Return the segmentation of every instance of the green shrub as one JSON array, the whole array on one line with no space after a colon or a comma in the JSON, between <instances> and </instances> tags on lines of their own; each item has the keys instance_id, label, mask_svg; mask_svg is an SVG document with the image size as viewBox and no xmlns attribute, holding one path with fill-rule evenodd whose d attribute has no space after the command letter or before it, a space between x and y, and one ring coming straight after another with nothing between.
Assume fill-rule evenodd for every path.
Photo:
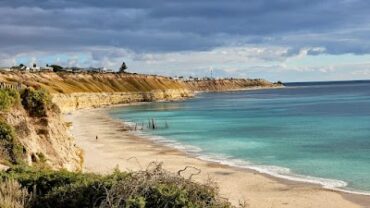
<instances>
[{"instance_id":1,"label":"green shrub","mask_svg":"<svg viewBox=\"0 0 370 208\"><path fill-rule=\"evenodd\" d=\"M4 111L8 110L13 106L18 103L19 103L20 97L18 91L17 91L13 89L0 89L0 111Z\"/></svg>"},{"instance_id":2,"label":"green shrub","mask_svg":"<svg viewBox=\"0 0 370 208\"><path fill-rule=\"evenodd\" d=\"M23 163L22 159L23 149L21 145L17 141L15 132L13 127L12 127L4 121L0 121L0 148L5 155L2 155L3 159L4 159L13 164L21 164Z\"/></svg>"},{"instance_id":3,"label":"green shrub","mask_svg":"<svg viewBox=\"0 0 370 208\"><path fill-rule=\"evenodd\" d=\"M0 121L0 141L2 141L12 143L14 141L15 135L14 129L8 124L6 122L2 121Z\"/></svg>"},{"instance_id":4,"label":"green shrub","mask_svg":"<svg viewBox=\"0 0 370 208\"><path fill-rule=\"evenodd\" d=\"M277 81L276 84L281 85L283 85L283 82L281 81Z\"/></svg>"},{"instance_id":5,"label":"green shrub","mask_svg":"<svg viewBox=\"0 0 370 208\"><path fill-rule=\"evenodd\" d=\"M35 197L32 203L33 207L41 207L46 208L50 207L57 208L70 208L89 207L93 207L101 202L106 190L110 188L116 182L123 179L127 174L125 173L117 172L111 175L104 176L93 174L74 173L66 171L36 170L35 168L18 166L13 168L5 173L0 173L0 176L4 179L12 178L19 181L21 185L30 191L36 190Z\"/></svg>"},{"instance_id":6,"label":"green shrub","mask_svg":"<svg viewBox=\"0 0 370 208\"><path fill-rule=\"evenodd\" d=\"M36 90L32 88L27 88L22 91L21 96L22 100L22 104L24 108L29 114L30 116L39 117L43 117L47 116L47 111L51 106L51 98L50 94L46 91L41 89L37 90Z\"/></svg>"},{"instance_id":7,"label":"green shrub","mask_svg":"<svg viewBox=\"0 0 370 208\"><path fill-rule=\"evenodd\" d=\"M46 162L47 159L46 156L41 152L39 152L35 154L38 156L38 157L40 161L38 161L44 163L42 162Z\"/></svg>"},{"instance_id":8,"label":"green shrub","mask_svg":"<svg viewBox=\"0 0 370 208\"><path fill-rule=\"evenodd\" d=\"M120 180L107 191L103 200L100 205L101 208L118 207L172 207L174 208L189 207L196 208L194 207L223 208L232 207L229 203L221 199L218 195L218 191L216 187L210 184L203 185L168 172L161 168L161 164L155 164L155 166L144 171L130 173L126 180Z\"/></svg>"},{"instance_id":9,"label":"green shrub","mask_svg":"<svg viewBox=\"0 0 370 208\"><path fill-rule=\"evenodd\" d=\"M84 174L76 173L65 171L54 171L46 169L38 169L26 166L15 166L6 172L0 173L1 178L13 178L19 181L21 185L27 188L32 191L34 186L37 186L37 195L44 195L51 191L53 188L57 188L66 185L77 182L78 181L82 181L86 178ZM87 178L93 178L91 175Z\"/></svg>"},{"instance_id":10,"label":"green shrub","mask_svg":"<svg viewBox=\"0 0 370 208\"><path fill-rule=\"evenodd\" d=\"M74 173L63 171L37 170L33 168L14 167L6 172L0 173L0 176L3 180L11 178L18 180L21 185L31 191L36 190L32 203L32 207L55 208L69 208L92 207L108 208L115 207L130 208L159 207L172 207L176 208L185 207L193 208L197 207L220 208L224 208L233 207L228 203L221 199L218 195L217 189L212 185L202 185L163 170L160 165L143 171L126 173L124 172L116 171L112 174L104 176L94 174Z\"/></svg>"},{"instance_id":11,"label":"green shrub","mask_svg":"<svg viewBox=\"0 0 370 208\"><path fill-rule=\"evenodd\" d=\"M146 201L144 197L138 197L132 198L132 197L127 200L125 208L145 208L146 206Z\"/></svg>"}]
</instances>

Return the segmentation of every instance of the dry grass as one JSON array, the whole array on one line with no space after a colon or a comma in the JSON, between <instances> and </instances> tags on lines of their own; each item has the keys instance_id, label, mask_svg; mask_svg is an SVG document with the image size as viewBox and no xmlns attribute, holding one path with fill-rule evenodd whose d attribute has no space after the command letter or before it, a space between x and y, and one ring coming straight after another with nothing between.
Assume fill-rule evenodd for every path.
<instances>
[{"instance_id":1,"label":"dry grass","mask_svg":"<svg viewBox=\"0 0 370 208\"><path fill-rule=\"evenodd\" d=\"M168 172L162 168L162 163L153 162L144 170L130 173L130 180L122 180L115 184L109 189L107 189L105 199L100 204L99 208L126 207L161 207L165 208L176 207L187 207L220 208L230 208L233 206L227 201L219 196L217 184L210 180L204 184L200 184L192 181L190 176L188 179L181 176L181 172L186 171L187 168L181 170L176 174Z\"/></svg>"},{"instance_id":2,"label":"dry grass","mask_svg":"<svg viewBox=\"0 0 370 208\"><path fill-rule=\"evenodd\" d=\"M52 93L67 93L90 92L145 92L153 90L176 89L180 89L184 88L184 83L172 80L168 78L156 76L137 75L125 74L102 74L94 73L90 74L86 73L82 74L64 73L23 73L11 72L9 73L0 73L0 82L13 83L13 84L20 83L26 86L30 86L36 88L43 88Z\"/></svg>"},{"instance_id":3,"label":"dry grass","mask_svg":"<svg viewBox=\"0 0 370 208\"><path fill-rule=\"evenodd\" d=\"M14 84L21 83L26 86L30 86L36 88L43 88L47 90L51 93L82 93L90 92L94 93L103 92L146 92L154 90L183 89L198 91L216 91L237 89L249 87L264 86L272 86L272 83L259 79L233 79L215 80L185 81L174 80L167 77L145 75L123 74L118 74L110 73L106 74L92 73L82 73L78 74L68 73L29 73L10 72L6 73L0 73L0 82L12 83Z\"/></svg>"},{"instance_id":4,"label":"dry grass","mask_svg":"<svg viewBox=\"0 0 370 208\"><path fill-rule=\"evenodd\" d=\"M3 181L5 182L0 183L0 207L3 208L27 208L29 204L31 198L26 189L22 188L18 182L14 180L10 179L8 180Z\"/></svg>"}]
</instances>

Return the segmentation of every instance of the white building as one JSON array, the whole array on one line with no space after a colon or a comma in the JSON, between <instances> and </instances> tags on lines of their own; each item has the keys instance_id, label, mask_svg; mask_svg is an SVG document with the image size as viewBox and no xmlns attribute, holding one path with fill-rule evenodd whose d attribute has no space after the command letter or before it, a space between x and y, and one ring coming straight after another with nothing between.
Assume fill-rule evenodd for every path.
<instances>
[{"instance_id":1,"label":"white building","mask_svg":"<svg viewBox=\"0 0 370 208\"><path fill-rule=\"evenodd\" d=\"M13 70L9 67L0 67L0 71L3 71L8 72Z\"/></svg>"},{"instance_id":2,"label":"white building","mask_svg":"<svg viewBox=\"0 0 370 208\"><path fill-rule=\"evenodd\" d=\"M9 69L12 71L16 71L29 72L30 70L30 68L24 65L20 65L22 66L14 66Z\"/></svg>"},{"instance_id":3,"label":"white building","mask_svg":"<svg viewBox=\"0 0 370 208\"><path fill-rule=\"evenodd\" d=\"M101 72L106 73L112 73L113 71L114 70L103 67L101 71Z\"/></svg>"},{"instance_id":4,"label":"white building","mask_svg":"<svg viewBox=\"0 0 370 208\"><path fill-rule=\"evenodd\" d=\"M40 71L45 72L52 72L53 70L53 68L48 66L46 67L42 67L41 66Z\"/></svg>"},{"instance_id":5,"label":"white building","mask_svg":"<svg viewBox=\"0 0 370 208\"><path fill-rule=\"evenodd\" d=\"M33 65L30 69L31 72L39 72L40 71L40 67L38 67L35 65Z\"/></svg>"}]
</instances>

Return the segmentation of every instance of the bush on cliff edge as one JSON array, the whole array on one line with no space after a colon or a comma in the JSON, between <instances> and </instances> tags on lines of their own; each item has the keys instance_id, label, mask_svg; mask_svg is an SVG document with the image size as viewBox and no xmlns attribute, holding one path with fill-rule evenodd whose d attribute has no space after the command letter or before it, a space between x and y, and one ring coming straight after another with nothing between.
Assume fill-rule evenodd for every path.
<instances>
[{"instance_id":1,"label":"bush on cliff edge","mask_svg":"<svg viewBox=\"0 0 370 208\"><path fill-rule=\"evenodd\" d=\"M13 127L12 127L4 121L0 121L0 152L1 160L4 162L12 164L23 164L22 155L23 148L22 147L19 143L16 137L16 135Z\"/></svg>"},{"instance_id":2,"label":"bush on cliff edge","mask_svg":"<svg viewBox=\"0 0 370 208\"><path fill-rule=\"evenodd\" d=\"M52 101L51 103L51 98L50 94L46 91L41 89L37 90L36 90L32 88L26 88L21 92L22 104L24 108L29 114L30 116L39 117L43 117L47 116L47 109L50 108Z\"/></svg>"},{"instance_id":3,"label":"bush on cliff edge","mask_svg":"<svg viewBox=\"0 0 370 208\"><path fill-rule=\"evenodd\" d=\"M20 98L18 91L14 89L0 89L0 111L6 111L10 109L13 106L19 102Z\"/></svg>"}]
</instances>

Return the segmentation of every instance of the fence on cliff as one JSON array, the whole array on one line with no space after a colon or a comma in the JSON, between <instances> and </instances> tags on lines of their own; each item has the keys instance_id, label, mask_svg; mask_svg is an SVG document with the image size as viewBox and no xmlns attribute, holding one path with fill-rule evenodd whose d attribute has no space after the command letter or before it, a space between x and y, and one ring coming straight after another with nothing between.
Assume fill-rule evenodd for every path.
<instances>
[{"instance_id":1,"label":"fence on cliff","mask_svg":"<svg viewBox=\"0 0 370 208\"><path fill-rule=\"evenodd\" d=\"M0 89L11 89L20 90L24 88L21 83L14 84L8 83L0 82Z\"/></svg>"}]
</instances>

